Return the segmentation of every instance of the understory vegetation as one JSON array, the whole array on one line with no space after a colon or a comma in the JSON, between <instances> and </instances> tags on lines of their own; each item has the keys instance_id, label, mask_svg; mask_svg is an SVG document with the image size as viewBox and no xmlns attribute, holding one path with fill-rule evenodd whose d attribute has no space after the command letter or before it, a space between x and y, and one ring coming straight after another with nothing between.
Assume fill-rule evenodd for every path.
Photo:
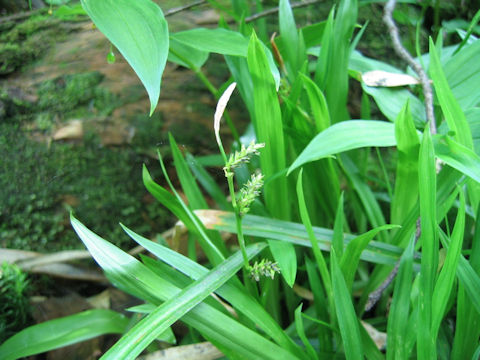
<instances>
[{"instance_id":1,"label":"understory vegetation","mask_svg":"<svg viewBox=\"0 0 480 360\"><path fill-rule=\"evenodd\" d=\"M149 95L151 116L162 99L162 77L167 61L194 72L218 105L211 115L214 155L202 158L178 145L175 132L168 133L169 148L162 146L157 153L163 178L150 172L153 164L144 162L141 176L146 190L178 221L168 240L159 235L152 241L138 218L137 207L122 197L122 184L134 171L105 173L112 192L112 207L107 207L107 214L72 211L69 223L112 285L142 301L122 313L104 307L30 326L0 344L0 359L17 359L107 334L119 334L119 340L102 355L102 359L134 359L143 354L178 350L189 344L212 345L219 351L211 358L246 359L478 359L480 354L480 231L479 226L480 176L480 73L478 29L480 11L472 10L473 3L429 2L403 4L339 0L321 20L302 12L301 21L293 13L297 3L279 0L274 25L261 14L272 6L257 0L206 1L220 15L217 28L200 27L178 32L169 32L168 11L150 0L81 0L84 11L135 71ZM138 170L138 157L121 157L113 149L99 148L91 155L57 158L54 163L66 164L61 186L70 187L80 175L86 187L96 188L89 165L108 157ZM399 58L388 64L384 49L358 48L370 25L359 21L359 13L370 7L383 18L390 53L395 52ZM37 92L44 110L58 103L42 95L42 91L76 97L95 106L111 96L89 85L79 94L67 79L45 83ZM22 195L23 203L13 202L9 206L29 209L54 206L45 185ZM222 55L230 76L225 82L211 79L203 72L211 54ZM116 228L129 236L119 242L116 231L106 236L94 217L129 218ZM242 116L250 120L242 132L229 112L229 101L241 102ZM135 256L122 250L128 238L150 254ZM18 162L32 159L21 151L1 166L14 168ZM22 141L0 133L0 146L17 147ZM110 204L101 191L87 200L91 203ZM187 334L174 331L176 322L186 323ZM145 211L155 218L160 210L153 206ZM83 188L68 192L79 198ZM177 251L180 242L186 243L185 251ZM112 111L105 104L98 111ZM61 233L67 225L51 230ZM167 152L173 163L164 161ZM234 139L228 148L226 137Z\"/></svg>"}]
</instances>

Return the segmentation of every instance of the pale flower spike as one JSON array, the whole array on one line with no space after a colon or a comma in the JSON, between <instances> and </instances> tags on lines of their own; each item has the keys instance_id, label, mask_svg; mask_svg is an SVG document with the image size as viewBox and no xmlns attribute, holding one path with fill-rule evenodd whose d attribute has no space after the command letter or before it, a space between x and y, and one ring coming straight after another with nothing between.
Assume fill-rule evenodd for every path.
<instances>
[{"instance_id":1,"label":"pale flower spike","mask_svg":"<svg viewBox=\"0 0 480 360\"><path fill-rule=\"evenodd\" d=\"M236 82L231 83L219 99L217 105L216 110L214 116L214 129L216 140L219 146L221 147L221 141L219 132L220 130L220 122L228 102L236 86Z\"/></svg>"}]
</instances>

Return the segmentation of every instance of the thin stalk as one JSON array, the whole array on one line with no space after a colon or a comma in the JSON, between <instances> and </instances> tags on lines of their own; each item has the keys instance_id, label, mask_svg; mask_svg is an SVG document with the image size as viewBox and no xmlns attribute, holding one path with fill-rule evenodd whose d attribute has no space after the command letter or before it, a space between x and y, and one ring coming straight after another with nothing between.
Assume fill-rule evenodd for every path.
<instances>
[{"instance_id":1,"label":"thin stalk","mask_svg":"<svg viewBox=\"0 0 480 360\"><path fill-rule=\"evenodd\" d=\"M233 172L230 172L229 168L226 172L226 174L228 170L227 179L230 194L232 201L232 206L234 210L235 215L237 232L237 236L240 247L244 261L245 268L248 269L250 268L248 257L246 252L245 243L245 239L243 234L242 223L242 218L239 212L238 206L237 204L233 181Z\"/></svg>"}]
</instances>

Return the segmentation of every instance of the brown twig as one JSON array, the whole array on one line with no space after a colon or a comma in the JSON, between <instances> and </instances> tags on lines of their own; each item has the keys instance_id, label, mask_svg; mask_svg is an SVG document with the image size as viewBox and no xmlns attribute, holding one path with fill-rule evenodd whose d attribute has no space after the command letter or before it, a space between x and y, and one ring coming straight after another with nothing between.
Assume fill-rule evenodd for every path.
<instances>
[{"instance_id":1,"label":"brown twig","mask_svg":"<svg viewBox=\"0 0 480 360\"><path fill-rule=\"evenodd\" d=\"M396 0L389 0L385 6L383 20L387 27L391 38L393 47L398 56L404 60L417 74L421 83L425 100L426 116L430 126L430 132L433 136L437 131L433 108L433 93L430 84L430 80L422 67L417 63L406 49L402 46L398 29L393 19L392 15L396 4ZM387 277L382 283L374 292L370 293L365 308L368 312L378 301L385 290L393 281L397 274L399 269L400 259ZM421 220L419 216L416 223L415 243L417 243L421 234ZM437 162L436 168L438 173L441 168L440 162Z\"/></svg>"},{"instance_id":2,"label":"brown twig","mask_svg":"<svg viewBox=\"0 0 480 360\"><path fill-rule=\"evenodd\" d=\"M245 23L251 22L263 17L273 14L277 13L279 11L279 7L275 7L255 14L249 17L245 18ZM302 1L294 3L291 4L291 8L299 8L314 4L319 2L322 0L305 0L307 1Z\"/></svg>"},{"instance_id":3,"label":"brown twig","mask_svg":"<svg viewBox=\"0 0 480 360\"><path fill-rule=\"evenodd\" d=\"M387 27L391 38L393 47L398 56L404 60L417 74L422 85L425 102L426 114L427 120L430 124L430 131L432 135L437 133L433 107L433 93L430 84L430 80L422 67L417 63L406 49L402 45L398 29L393 19L392 15L396 4L396 0L389 0L385 6L383 20Z\"/></svg>"},{"instance_id":4,"label":"brown twig","mask_svg":"<svg viewBox=\"0 0 480 360\"><path fill-rule=\"evenodd\" d=\"M382 283L376 290L369 294L367 302L365 306L365 311L368 311L372 309L374 305L378 302L386 288L392 283L398 272L400 263L400 259L396 262L395 266L387 277ZM419 217L416 222L415 244L417 243L420 237L421 233L421 223Z\"/></svg>"},{"instance_id":5,"label":"brown twig","mask_svg":"<svg viewBox=\"0 0 480 360\"><path fill-rule=\"evenodd\" d=\"M172 8L166 11L165 10L164 16L167 17L175 14L192 8L197 6L202 5L206 3L206 0L198 0L194 2L183 6Z\"/></svg>"},{"instance_id":6,"label":"brown twig","mask_svg":"<svg viewBox=\"0 0 480 360\"><path fill-rule=\"evenodd\" d=\"M43 13L48 11L48 8L44 7L45 8L41 8L33 10L23 12L14 14L13 15L5 16L0 18L0 23L3 23L11 21L19 21L31 16L35 14Z\"/></svg>"}]
</instances>

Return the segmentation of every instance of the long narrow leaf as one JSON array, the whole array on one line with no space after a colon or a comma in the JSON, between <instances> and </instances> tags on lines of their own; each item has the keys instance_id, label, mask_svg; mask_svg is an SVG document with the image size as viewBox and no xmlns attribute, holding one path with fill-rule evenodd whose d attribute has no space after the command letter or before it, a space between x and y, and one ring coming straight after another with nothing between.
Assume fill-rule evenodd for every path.
<instances>
[{"instance_id":1,"label":"long narrow leaf","mask_svg":"<svg viewBox=\"0 0 480 360\"><path fill-rule=\"evenodd\" d=\"M397 224L401 224L407 215L418 201L418 156L420 143L418 137L413 121L410 110L409 102L407 102L398 116L395 122L395 134L397 141L398 159L396 169L396 173L394 195L391 206L391 223Z\"/></svg>"},{"instance_id":2,"label":"long narrow leaf","mask_svg":"<svg viewBox=\"0 0 480 360\"><path fill-rule=\"evenodd\" d=\"M31 326L19 332L0 345L0 358L4 360L13 360L48 351L94 338L98 336L106 334L123 333L126 329L129 323L129 319L120 314L110 310L95 309L85 311L80 313L60 318L47 321L36 325Z\"/></svg>"},{"instance_id":3,"label":"long narrow leaf","mask_svg":"<svg viewBox=\"0 0 480 360\"><path fill-rule=\"evenodd\" d=\"M295 169L306 163L334 155L335 154L362 147L379 147L392 146L396 145L394 125L390 123L381 121L352 120L335 124L323 131L314 138L289 168L288 173L290 173Z\"/></svg>"},{"instance_id":4,"label":"long narrow leaf","mask_svg":"<svg viewBox=\"0 0 480 360\"><path fill-rule=\"evenodd\" d=\"M432 335L432 300L435 277L438 261L438 245L436 217L436 198L435 194L436 186L436 178L434 152L432 141L428 126L426 127L424 133L420 149L419 168L420 214L421 222L421 235L420 239L422 247L421 268L420 272L418 304L419 312L417 334L417 348L419 357L425 359L436 359L436 346L434 337Z\"/></svg>"},{"instance_id":5,"label":"long narrow leaf","mask_svg":"<svg viewBox=\"0 0 480 360\"><path fill-rule=\"evenodd\" d=\"M274 320L256 300L245 292L230 283L226 283L215 292L229 302L239 311L257 323L260 328L280 345L285 348L289 349L297 354L299 349ZM139 244L163 261L193 279L196 280L208 273L208 269L180 254L166 247L148 240L122 225L123 228L128 235Z\"/></svg>"},{"instance_id":6,"label":"long narrow leaf","mask_svg":"<svg viewBox=\"0 0 480 360\"><path fill-rule=\"evenodd\" d=\"M157 275L137 260L93 233L72 216L71 222L75 230L87 247L94 258L98 262L114 285L127 292L156 305L160 305L161 302L170 299L182 290ZM195 328L209 340L215 343L228 356L242 356L246 358L256 358L275 359L274 354L288 358L296 358L296 356L273 343L257 333L247 328L228 316L205 303L201 303L183 316L182 321Z\"/></svg>"},{"instance_id":7,"label":"long narrow leaf","mask_svg":"<svg viewBox=\"0 0 480 360\"><path fill-rule=\"evenodd\" d=\"M460 206L458 210L457 217L451 237L450 245L449 245L443 267L440 273L434 289L433 296L432 311L433 315L432 324L432 335L437 336L441 321L444 315L448 300L452 291L454 283L456 271L462 248L465 225L465 199L463 194L460 190Z\"/></svg>"},{"instance_id":8,"label":"long narrow leaf","mask_svg":"<svg viewBox=\"0 0 480 360\"><path fill-rule=\"evenodd\" d=\"M344 275L346 285L348 289L351 289L360 258L361 254L364 250L370 241L381 231L387 230L398 227L400 226L396 225L384 225L368 231L368 232L356 237L356 238L349 242L342 257L341 256L340 267Z\"/></svg>"},{"instance_id":9,"label":"long narrow leaf","mask_svg":"<svg viewBox=\"0 0 480 360\"><path fill-rule=\"evenodd\" d=\"M334 251L332 251L331 262L331 270L333 287L333 291L335 299L335 308L345 353L346 359L363 359L362 343L359 328L359 323L351 300L350 293L345 282L341 269L337 261L337 257Z\"/></svg>"},{"instance_id":10,"label":"long narrow leaf","mask_svg":"<svg viewBox=\"0 0 480 360\"><path fill-rule=\"evenodd\" d=\"M288 242L305 247L312 247L311 242L303 224L301 224L252 215L246 214L243 219L242 224L244 235L265 238L269 238ZM363 252L360 258L369 262L390 265L395 265L403 252L402 248L388 244L375 241L371 241ZM236 233L234 213L213 210L197 212L197 214L202 220L207 228L234 233ZM324 251L330 251L333 234L332 230L318 227L313 227L314 235L318 243L320 249ZM356 236L349 234L344 234L344 239L346 244Z\"/></svg>"},{"instance_id":11,"label":"long narrow leaf","mask_svg":"<svg viewBox=\"0 0 480 360\"><path fill-rule=\"evenodd\" d=\"M412 285L413 268L414 236L402 256L399 267L398 273L395 280L395 284L392 301L388 318L387 329L387 337L388 341L387 354L387 360L402 359L406 359L407 355L405 345L405 341L407 333L408 317L410 306L410 297Z\"/></svg>"},{"instance_id":12,"label":"long narrow leaf","mask_svg":"<svg viewBox=\"0 0 480 360\"><path fill-rule=\"evenodd\" d=\"M134 359L159 335L171 325L232 277L243 265L242 253L238 252L232 256L174 296L173 296L137 324L110 349L103 357L105 360L110 359ZM265 244L258 243L249 246L246 250L249 258L253 257L265 247Z\"/></svg>"}]
</instances>

